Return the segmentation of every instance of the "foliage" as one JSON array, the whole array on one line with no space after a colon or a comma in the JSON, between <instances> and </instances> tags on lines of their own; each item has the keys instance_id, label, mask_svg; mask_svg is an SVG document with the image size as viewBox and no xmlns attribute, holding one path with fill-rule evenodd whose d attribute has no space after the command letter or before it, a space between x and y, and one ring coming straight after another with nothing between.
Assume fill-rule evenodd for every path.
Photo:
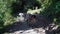
<instances>
[{"instance_id":1,"label":"foliage","mask_svg":"<svg viewBox=\"0 0 60 34\"><path fill-rule=\"evenodd\" d=\"M10 23L14 21L14 19L11 15L11 11L12 13L11 8L11 3L14 1L10 0L0 0L0 28L2 28L4 26L11 24ZM9 24L7 24L8 22Z\"/></svg>"},{"instance_id":2,"label":"foliage","mask_svg":"<svg viewBox=\"0 0 60 34\"><path fill-rule=\"evenodd\" d=\"M56 18L57 25L58 24L60 23L60 7L59 9L60 5L60 3L59 5L60 1L58 0L59 1L55 0L50 0L53 2L49 5L50 6L46 8L41 14L42 14L48 18L49 19L51 19L51 21L54 21L54 18Z\"/></svg>"}]
</instances>

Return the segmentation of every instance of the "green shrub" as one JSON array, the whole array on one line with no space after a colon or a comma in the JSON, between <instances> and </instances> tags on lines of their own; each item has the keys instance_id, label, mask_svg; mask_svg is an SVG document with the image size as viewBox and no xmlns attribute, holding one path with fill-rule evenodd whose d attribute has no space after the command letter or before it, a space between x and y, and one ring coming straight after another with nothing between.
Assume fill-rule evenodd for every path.
<instances>
[{"instance_id":1,"label":"green shrub","mask_svg":"<svg viewBox=\"0 0 60 34\"><path fill-rule=\"evenodd\" d=\"M11 11L12 6L11 8L11 3L14 1L12 0L0 0L0 27L2 27L8 25L12 22L14 22L14 19L11 14L12 10ZM17 0L14 0L15 1Z\"/></svg>"}]
</instances>

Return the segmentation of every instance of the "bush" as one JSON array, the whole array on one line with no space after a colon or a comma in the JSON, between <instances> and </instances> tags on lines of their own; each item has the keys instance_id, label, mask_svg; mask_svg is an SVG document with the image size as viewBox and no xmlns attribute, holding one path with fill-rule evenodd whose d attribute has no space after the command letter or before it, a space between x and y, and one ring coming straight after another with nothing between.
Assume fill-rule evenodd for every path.
<instances>
[{"instance_id":1,"label":"bush","mask_svg":"<svg viewBox=\"0 0 60 34\"><path fill-rule=\"evenodd\" d=\"M10 23L14 21L14 19L11 15L12 9L11 11L12 6L11 8L11 2L12 4L13 0L0 0L0 27L2 27L6 25L9 25ZM7 24L8 22L9 24Z\"/></svg>"}]
</instances>

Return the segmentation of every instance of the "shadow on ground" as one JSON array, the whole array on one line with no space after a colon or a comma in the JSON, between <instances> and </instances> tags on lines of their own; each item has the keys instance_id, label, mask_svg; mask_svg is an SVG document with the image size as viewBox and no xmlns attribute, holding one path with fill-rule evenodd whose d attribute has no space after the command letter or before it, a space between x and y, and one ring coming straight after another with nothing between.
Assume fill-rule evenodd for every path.
<instances>
[{"instance_id":1,"label":"shadow on ground","mask_svg":"<svg viewBox=\"0 0 60 34\"><path fill-rule=\"evenodd\" d=\"M59 30L60 32L60 28L55 29L57 30L51 30L53 29L49 26L50 25L46 25L47 23L38 22L41 24L35 25L33 27L31 26L26 22L16 22L14 23L13 24L6 27L5 28L0 30L1 33L8 32L9 33L15 33L13 32L24 30L24 31L37 28L41 28L42 27L44 30L47 26L50 27L51 29L47 30L45 30L45 33L48 34L56 34L56 33L60 34ZM46 26L44 26L45 24ZM39 27L37 27L38 25ZM41 25L42 26L40 26L40 25ZM2 32L2 31L3 31L4 32Z\"/></svg>"}]
</instances>

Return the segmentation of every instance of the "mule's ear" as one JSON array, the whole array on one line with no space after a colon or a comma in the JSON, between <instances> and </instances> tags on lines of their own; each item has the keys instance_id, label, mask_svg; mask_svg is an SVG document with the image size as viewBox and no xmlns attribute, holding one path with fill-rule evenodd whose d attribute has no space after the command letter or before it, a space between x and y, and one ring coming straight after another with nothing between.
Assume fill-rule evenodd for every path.
<instances>
[{"instance_id":1,"label":"mule's ear","mask_svg":"<svg viewBox=\"0 0 60 34\"><path fill-rule=\"evenodd\" d=\"M32 15L31 17L36 18L36 15Z\"/></svg>"}]
</instances>

